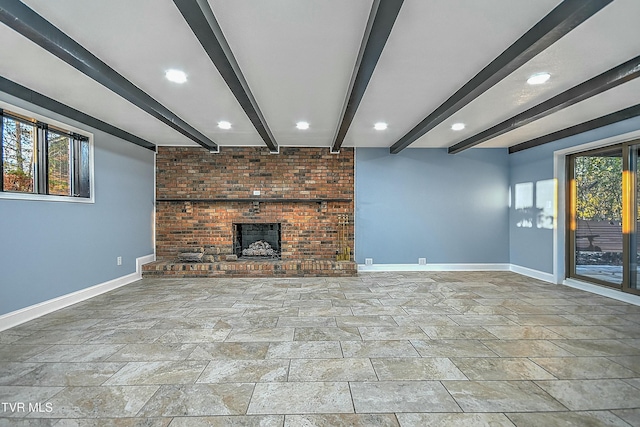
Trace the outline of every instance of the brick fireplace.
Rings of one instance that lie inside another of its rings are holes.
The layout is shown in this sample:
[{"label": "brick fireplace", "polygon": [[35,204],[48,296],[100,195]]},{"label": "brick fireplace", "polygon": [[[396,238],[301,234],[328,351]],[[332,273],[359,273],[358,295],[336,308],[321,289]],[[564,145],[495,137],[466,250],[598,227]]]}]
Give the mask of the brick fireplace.
[{"label": "brick fireplace", "polygon": [[[354,165],[354,149],[344,149],[338,154],[331,154],[328,148],[281,148],[280,154],[270,154],[265,147],[223,147],[220,153],[213,154],[201,148],[181,147],[158,147],[156,162],[156,262],[145,266],[145,275],[215,276],[222,274],[246,275],[251,276],[276,274],[296,276],[317,275],[354,275],[356,266],[353,261]],[[250,224],[277,224],[279,260],[232,259],[238,255],[238,228],[244,226],[246,230],[258,230]],[[177,261],[181,252],[204,251],[206,263],[181,263]],[[344,258],[345,249],[350,259]]]}]

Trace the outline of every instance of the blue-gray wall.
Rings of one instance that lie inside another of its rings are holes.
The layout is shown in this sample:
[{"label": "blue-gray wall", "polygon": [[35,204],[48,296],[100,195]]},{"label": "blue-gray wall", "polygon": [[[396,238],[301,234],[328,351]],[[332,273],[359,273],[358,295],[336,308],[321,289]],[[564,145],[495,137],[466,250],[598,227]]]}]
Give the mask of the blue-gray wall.
[{"label": "blue-gray wall", "polygon": [[[110,135],[52,113],[0,92],[0,100],[90,132],[94,134],[95,204],[0,199],[0,315],[133,273],[136,269],[136,258],[154,253],[153,243],[154,153]],[[122,255],[123,264],[117,267],[115,259]]]},{"label": "blue-gray wall", "polygon": [[[510,184],[513,189],[517,183],[535,182],[554,178],[554,151],[576,146],[635,131],[640,129],[640,117],[614,124],[513,154],[509,155],[510,167]],[[553,230],[549,229],[527,228],[516,227],[517,217],[513,203],[510,212],[509,244],[510,252],[510,260],[512,264],[548,273],[553,273]],[[564,272],[564,265],[558,265],[559,270]]]},{"label": "blue-gray wall", "polygon": [[426,257],[428,263],[509,263],[508,210],[509,161],[507,149],[474,149],[455,155],[448,154],[446,149],[407,149],[396,155],[390,155],[388,149],[358,148],[356,152],[356,261],[363,265],[365,258],[373,258],[374,264],[417,264],[419,257]]},{"label": "blue-gray wall", "polygon": [[[552,274],[553,230],[516,227],[515,207],[508,209],[508,188],[519,183],[553,179],[553,151],[640,129],[640,117],[620,123],[511,155],[504,149],[472,149],[456,155],[448,155],[445,149],[407,149],[396,155],[389,155],[388,149],[360,148],[356,150],[356,261],[363,264],[365,258],[373,258],[375,264],[416,264],[419,257],[426,257],[429,263],[510,263]],[[0,199],[0,315],[61,296],[135,272],[135,258],[154,253],[153,234],[154,154],[150,151],[52,113],[0,92],[0,100],[93,133],[95,146],[95,204]],[[123,256],[123,266],[116,266],[116,256]]]}]

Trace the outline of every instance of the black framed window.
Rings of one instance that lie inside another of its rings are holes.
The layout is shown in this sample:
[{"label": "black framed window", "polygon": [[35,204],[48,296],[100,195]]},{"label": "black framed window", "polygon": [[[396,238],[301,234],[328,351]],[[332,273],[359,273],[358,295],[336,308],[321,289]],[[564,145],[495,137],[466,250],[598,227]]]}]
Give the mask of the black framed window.
[{"label": "black framed window", "polygon": [[3,180],[2,190],[25,193],[35,193],[37,188],[34,171],[37,158],[37,127],[34,123],[30,123],[2,112],[2,154]]},{"label": "black framed window", "polygon": [[37,120],[4,110],[0,110],[1,125],[0,152],[1,156],[0,169],[2,176],[0,183],[0,192],[63,196],[81,198],[91,198],[90,173],[90,143],[87,137]]}]

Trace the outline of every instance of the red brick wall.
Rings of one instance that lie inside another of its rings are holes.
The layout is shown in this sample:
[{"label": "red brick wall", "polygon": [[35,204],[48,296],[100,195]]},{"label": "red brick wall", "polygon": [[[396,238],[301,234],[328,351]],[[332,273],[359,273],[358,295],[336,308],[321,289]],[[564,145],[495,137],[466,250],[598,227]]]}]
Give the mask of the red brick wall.
[{"label": "red brick wall", "polygon": [[[233,241],[232,223],[281,223],[282,259],[334,259],[338,248],[338,216],[348,214],[351,220],[347,233],[348,247],[353,248],[354,149],[343,149],[340,154],[330,154],[328,148],[281,148],[280,154],[270,154],[266,148],[254,147],[222,148],[220,154],[212,154],[202,148],[172,147],[158,147],[156,166],[157,198],[156,219],[156,255],[159,260],[175,259],[178,253],[187,249],[212,245],[220,248],[222,253],[231,253]],[[233,198],[329,199],[333,198],[350,199],[350,202],[329,202],[325,204],[310,202],[299,203],[285,202],[261,202],[257,210],[251,202],[234,202]],[[161,202],[162,198],[201,199],[222,198],[230,201],[216,202]],[[261,196],[253,196],[253,190],[261,190]]]}]

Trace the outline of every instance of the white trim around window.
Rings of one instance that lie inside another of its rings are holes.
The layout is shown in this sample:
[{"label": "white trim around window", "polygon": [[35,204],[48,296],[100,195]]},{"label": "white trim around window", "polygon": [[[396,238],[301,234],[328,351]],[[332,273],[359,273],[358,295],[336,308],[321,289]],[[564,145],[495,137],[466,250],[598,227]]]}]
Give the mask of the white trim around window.
[{"label": "white trim around window", "polygon": [[[90,190],[89,197],[77,197],[31,193],[27,193],[6,191],[0,191],[0,200],[4,199],[34,201],[60,202],[73,203],[95,203],[95,188],[94,165],[94,134],[87,131],[68,124],[14,105],[0,100],[0,109],[7,110],[14,113],[37,120],[51,126],[81,135],[88,138],[89,146],[89,170]],[[0,152],[0,159],[2,157]]]}]

